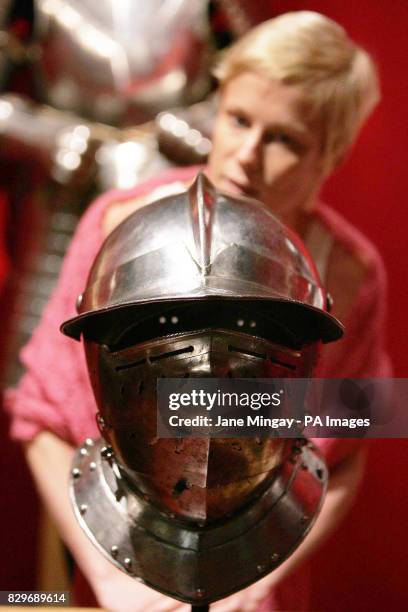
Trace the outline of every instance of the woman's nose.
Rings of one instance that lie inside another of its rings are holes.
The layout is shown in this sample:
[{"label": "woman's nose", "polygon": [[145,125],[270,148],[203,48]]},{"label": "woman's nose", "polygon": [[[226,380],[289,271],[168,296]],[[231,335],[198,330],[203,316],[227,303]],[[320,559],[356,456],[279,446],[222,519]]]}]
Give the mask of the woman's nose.
[{"label": "woman's nose", "polygon": [[262,136],[257,129],[248,130],[248,131],[244,136],[241,143],[237,153],[237,157],[242,166],[254,166],[258,164],[260,160],[261,152],[261,146]]}]

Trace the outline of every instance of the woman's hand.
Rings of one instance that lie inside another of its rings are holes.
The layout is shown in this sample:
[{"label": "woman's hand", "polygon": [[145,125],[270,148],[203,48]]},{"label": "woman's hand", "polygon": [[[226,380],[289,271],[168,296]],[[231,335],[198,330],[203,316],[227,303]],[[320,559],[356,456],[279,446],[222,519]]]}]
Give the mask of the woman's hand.
[{"label": "woman's hand", "polygon": [[162,594],[142,584],[135,579],[128,576],[112,565],[106,576],[97,584],[93,585],[98,602],[100,607],[111,612],[190,612],[190,606]]},{"label": "woman's hand", "polygon": [[275,581],[272,575],[269,575],[248,587],[226,598],[212,604],[210,607],[211,612],[258,612],[262,603],[270,594]]}]

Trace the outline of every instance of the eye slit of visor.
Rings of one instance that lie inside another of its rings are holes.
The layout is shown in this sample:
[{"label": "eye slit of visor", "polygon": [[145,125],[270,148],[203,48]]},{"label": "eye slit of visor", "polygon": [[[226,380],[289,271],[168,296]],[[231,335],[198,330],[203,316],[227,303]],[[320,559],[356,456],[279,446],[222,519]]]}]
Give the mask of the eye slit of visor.
[{"label": "eye slit of visor", "polygon": [[273,309],[265,305],[251,303],[224,301],[196,301],[192,303],[168,307],[164,310],[155,313],[136,322],[130,321],[115,334],[108,344],[109,351],[118,351],[154,339],[204,329],[221,329],[235,331],[267,340],[279,345],[298,350],[309,339],[300,335],[297,331],[291,320],[287,321],[280,316],[275,316]]}]

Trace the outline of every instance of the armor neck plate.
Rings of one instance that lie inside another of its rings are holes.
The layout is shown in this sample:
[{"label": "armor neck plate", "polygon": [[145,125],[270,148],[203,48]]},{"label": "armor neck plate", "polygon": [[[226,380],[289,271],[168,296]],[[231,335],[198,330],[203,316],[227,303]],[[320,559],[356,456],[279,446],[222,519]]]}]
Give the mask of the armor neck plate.
[{"label": "armor neck plate", "polygon": [[148,499],[136,493],[121,476],[113,454],[102,440],[95,441],[88,439],[75,455],[70,480],[70,496],[78,520],[88,536],[102,553],[121,570],[153,588],[176,599],[193,604],[206,604],[223,598],[251,584],[272,571],[289,556],[305,537],[316,519],[326,492],[328,473],[324,461],[311,444],[302,445],[294,439],[293,452],[269,487],[249,504],[231,516],[207,526],[187,524],[157,509]]}]

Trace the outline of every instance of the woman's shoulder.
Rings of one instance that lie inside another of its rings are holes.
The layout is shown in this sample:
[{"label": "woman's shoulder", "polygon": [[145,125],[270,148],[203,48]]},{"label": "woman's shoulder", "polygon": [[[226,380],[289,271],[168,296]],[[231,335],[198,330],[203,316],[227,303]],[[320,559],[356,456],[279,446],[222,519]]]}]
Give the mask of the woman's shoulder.
[{"label": "woman's shoulder", "polygon": [[317,207],[315,213],[315,217],[331,235],[333,240],[333,244],[346,255],[347,254],[352,258],[357,266],[367,269],[372,266],[381,265],[381,257],[375,245],[356,227],[336,210],[325,204],[320,202]]},{"label": "woman's shoulder", "polygon": [[327,252],[325,283],[334,300],[334,314],[342,320],[346,320],[364,286],[385,287],[385,271],[381,256],[373,243],[339,213],[325,204],[319,204],[315,214],[316,222],[320,224],[323,232],[330,237],[330,247]]}]

